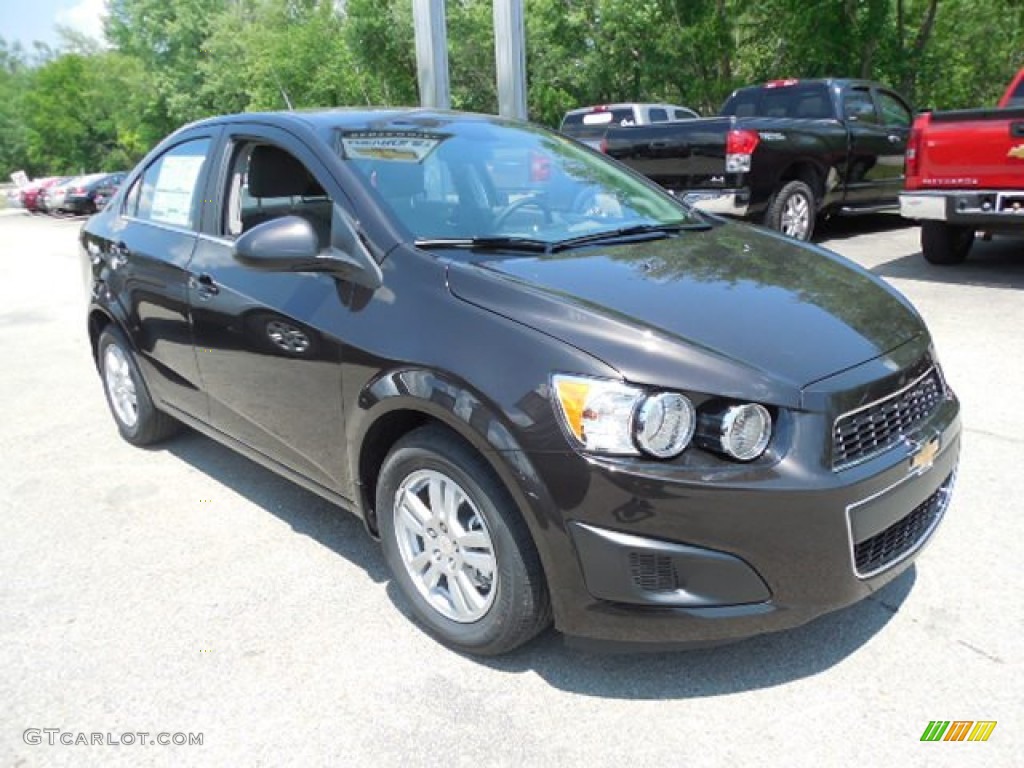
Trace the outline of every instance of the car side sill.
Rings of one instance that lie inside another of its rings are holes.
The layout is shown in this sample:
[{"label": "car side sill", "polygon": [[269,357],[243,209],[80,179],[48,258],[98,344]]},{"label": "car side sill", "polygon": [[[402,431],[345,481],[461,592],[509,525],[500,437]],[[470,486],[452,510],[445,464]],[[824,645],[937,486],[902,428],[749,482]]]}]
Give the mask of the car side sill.
[{"label": "car side sill", "polygon": [[305,477],[297,472],[202,421],[166,403],[162,403],[160,407],[173,417],[189,427],[233,450],[256,463],[353,514],[357,517],[365,520],[355,503],[343,496]]}]

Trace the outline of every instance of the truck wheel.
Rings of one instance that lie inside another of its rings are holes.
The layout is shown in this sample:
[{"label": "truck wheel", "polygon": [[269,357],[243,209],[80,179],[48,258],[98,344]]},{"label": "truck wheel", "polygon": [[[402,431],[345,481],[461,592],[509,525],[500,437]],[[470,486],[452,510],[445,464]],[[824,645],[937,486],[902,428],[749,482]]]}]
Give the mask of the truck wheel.
[{"label": "truck wheel", "polygon": [[950,225],[941,221],[923,221],[921,231],[921,245],[924,258],[931,264],[946,266],[960,264],[966,259],[975,239],[975,230],[970,227]]},{"label": "truck wheel", "polygon": [[539,556],[525,524],[506,491],[485,461],[455,434],[430,425],[410,433],[396,444],[383,464],[377,486],[376,500],[382,547],[394,579],[420,623],[437,638],[454,649],[480,655],[497,655],[508,651],[531,639],[550,623],[550,604]]},{"label": "truck wheel", "polygon": [[812,189],[803,181],[795,180],[787,183],[776,192],[766,214],[765,222],[768,227],[800,241],[809,241],[813,233],[816,217],[816,200]]}]

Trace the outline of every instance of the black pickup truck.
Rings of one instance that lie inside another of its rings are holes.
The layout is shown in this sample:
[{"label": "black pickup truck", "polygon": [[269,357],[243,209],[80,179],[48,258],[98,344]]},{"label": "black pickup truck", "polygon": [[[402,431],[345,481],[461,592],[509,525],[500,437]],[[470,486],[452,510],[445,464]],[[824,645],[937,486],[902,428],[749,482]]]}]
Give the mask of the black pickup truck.
[{"label": "black pickup truck", "polygon": [[719,116],[668,124],[609,128],[601,148],[610,156],[624,162],[702,210],[753,220],[803,241],[811,238],[817,218],[835,213],[849,214],[897,210],[904,179],[904,154],[914,113],[903,98],[883,85],[867,81],[843,79],[798,80],[789,79],[738,89],[726,101]]}]

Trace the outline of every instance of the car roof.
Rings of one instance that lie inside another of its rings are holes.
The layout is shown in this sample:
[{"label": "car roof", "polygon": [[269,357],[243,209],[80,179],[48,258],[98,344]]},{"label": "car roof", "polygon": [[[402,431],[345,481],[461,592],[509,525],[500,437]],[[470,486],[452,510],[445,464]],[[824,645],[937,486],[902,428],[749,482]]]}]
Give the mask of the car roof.
[{"label": "car roof", "polygon": [[519,122],[486,114],[424,108],[341,108],[327,109],[242,113],[213,117],[190,124],[188,128],[245,122],[263,123],[285,128],[299,125],[321,132],[337,129],[360,130],[414,130],[439,129],[454,122],[478,122],[496,124],[515,124]]},{"label": "car roof", "polygon": [[688,111],[696,111],[683,105],[664,102],[618,102],[593,105],[576,108],[568,111],[565,115],[584,113],[599,109],[604,110],[641,107],[641,108],[662,107],[676,109],[684,109]]}]

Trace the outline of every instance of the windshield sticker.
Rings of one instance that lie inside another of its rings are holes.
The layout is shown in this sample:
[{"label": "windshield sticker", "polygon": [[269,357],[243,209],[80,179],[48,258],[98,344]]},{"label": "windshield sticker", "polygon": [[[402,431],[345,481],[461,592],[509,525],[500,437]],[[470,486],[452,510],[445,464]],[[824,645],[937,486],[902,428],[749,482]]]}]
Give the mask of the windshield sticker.
[{"label": "windshield sticker", "polygon": [[342,134],[342,143],[346,157],[354,159],[367,159],[419,163],[432,153],[448,136],[413,132],[354,132]]},{"label": "windshield sticker", "polygon": [[605,111],[601,112],[590,113],[583,116],[583,125],[597,125],[608,124],[612,122],[612,113]]}]

